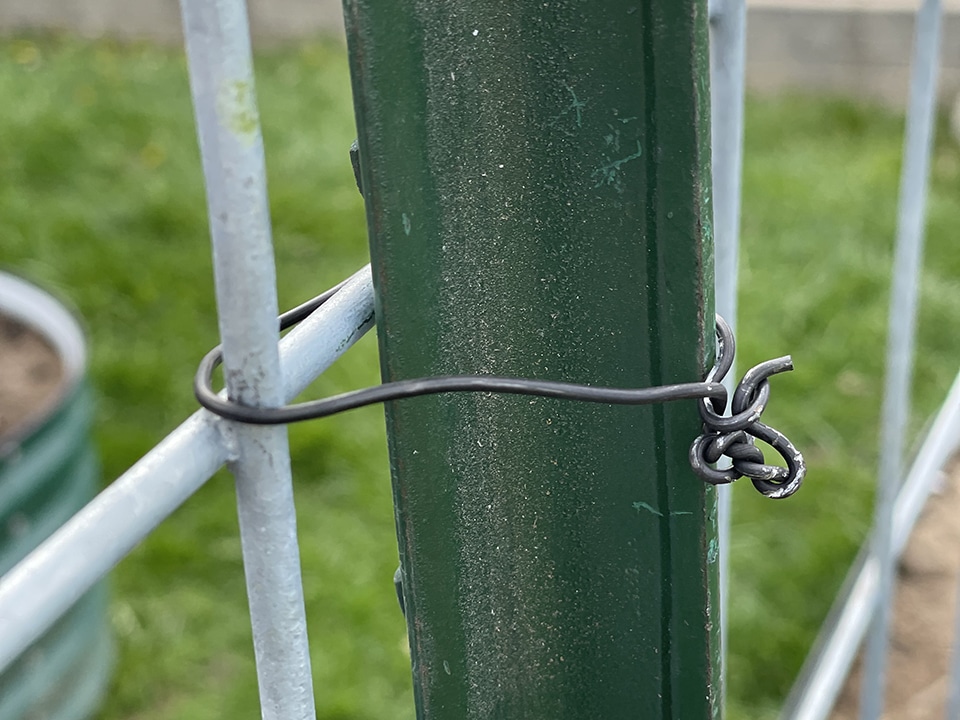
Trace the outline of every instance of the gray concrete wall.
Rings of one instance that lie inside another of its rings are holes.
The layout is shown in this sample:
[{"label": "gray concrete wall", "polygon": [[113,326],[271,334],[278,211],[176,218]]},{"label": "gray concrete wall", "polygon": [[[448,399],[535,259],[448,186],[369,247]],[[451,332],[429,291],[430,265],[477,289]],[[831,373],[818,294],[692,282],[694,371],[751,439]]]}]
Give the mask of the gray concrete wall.
[{"label": "gray concrete wall", "polygon": [[[892,106],[902,106],[906,104],[913,39],[915,2],[878,1],[868,2],[797,0],[790,3],[765,0],[750,4],[747,38],[748,85],[754,92],[765,93],[789,90],[809,90],[876,100]],[[940,89],[942,101],[952,103],[960,92],[960,1],[948,0],[945,5],[941,60]]]},{"label": "gray concrete wall", "polygon": [[[916,0],[751,0],[748,24],[748,84],[753,91],[764,93],[797,90],[834,93],[881,101],[894,106],[902,106],[906,97]],[[0,33],[11,34],[26,31],[65,30],[92,37],[109,36],[125,39],[146,39],[173,43],[181,40],[178,0],[0,0]],[[262,45],[324,34],[343,35],[340,0],[248,0],[254,40]],[[945,102],[953,103],[960,93],[960,0],[946,0],[947,15],[945,24],[941,95]]]},{"label": "gray concrete wall", "polygon": [[[179,0],[0,0],[0,33],[7,34],[29,31],[68,31],[89,37],[107,36],[127,40],[143,39],[169,43],[180,42],[182,38]],[[273,43],[327,33],[343,34],[341,0],[248,0],[252,33],[258,42]]]}]

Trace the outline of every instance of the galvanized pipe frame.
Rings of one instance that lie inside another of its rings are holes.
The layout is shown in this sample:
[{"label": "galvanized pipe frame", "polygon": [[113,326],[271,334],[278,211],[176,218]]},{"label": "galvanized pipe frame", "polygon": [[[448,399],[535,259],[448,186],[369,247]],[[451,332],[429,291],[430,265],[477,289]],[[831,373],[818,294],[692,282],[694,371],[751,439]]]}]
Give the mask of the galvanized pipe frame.
[{"label": "galvanized pipe frame", "polygon": [[[228,395],[232,400],[251,407],[278,407],[284,403],[278,348],[276,279],[266,185],[265,159],[255,96],[251,45],[245,0],[181,0],[188,66],[207,195],[224,372]],[[239,526],[257,670],[261,711],[264,720],[309,720],[316,715],[296,525],[296,516],[286,426],[254,426],[238,424],[229,426],[237,456],[227,460],[236,481]]]},{"label": "galvanized pipe frame", "polygon": [[[87,591],[208,480],[225,463],[237,458],[236,444],[230,424],[202,409],[195,413],[45,541],[0,580],[0,669],[1,673]],[[373,326],[373,291],[369,265],[352,276],[340,292],[280,340],[280,364],[283,401],[291,401]]]},{"label": "galvanized pipe frame", "polygon": [[894,508],[903,468],[905,433],[909,410],[920,270],[923,248],[925,211],[934,127],[942,10],[940,0],[925,0],[917,14],[914,52],[901,179],[893,277],[890,301],[887,357],[881,428],[880,468],[871,551],[880,563],[879,595],[866,648],[860,710],[861,720],[878,720],[883,710],[885,689],[885,675],[896,561],[892,536]]},{"label": "galvanized pipe frame", "polygon": [[[732,330],[736,332],[743,146],[746,39],[746,0],[711,0],[709,4],[711,81],[711,132],[715,257],[715,301],[718,314],[726,319]],[[720,589],[721,657],[725,659],[727,646],[730,549],[732,509],[732,486],[720,486],[718,492],[719,585]],[[735,364],[723,380],[732,398],[736,383],[736,368]],[[725,673],[721,673],[721,680],[725,682]]]},{"label": "galvanized pipe frame", "polygon": [[[886,378],[881,426],[880,467],[872,535],[869,543],[854,566],[788,698],[780,718],[792,720],[821,720],[829,714],[862,640],[869,630],[865,659],[860,712],[862,720],[876,720],[882,714],[885,686],[884,681],[896,563],[940,468],[957,445],[956,436],[960,427],[960,375],[954,384],[914,464],[902,485],[904,432],[909,413],[911,372],[915,343],[916,314],[930,157],[932,147],[942,10],[940,0],[926,0],[917,13],[914,52],[901,175],[896,245],[890,303]],[[955,662],[956,671],[960,674],[960,663]]]}]

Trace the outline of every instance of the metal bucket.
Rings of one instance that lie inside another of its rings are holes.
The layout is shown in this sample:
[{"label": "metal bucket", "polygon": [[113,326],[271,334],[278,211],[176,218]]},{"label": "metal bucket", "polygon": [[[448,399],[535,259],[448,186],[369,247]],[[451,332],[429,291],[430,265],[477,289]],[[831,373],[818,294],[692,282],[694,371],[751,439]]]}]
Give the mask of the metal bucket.
[{"label": "metal bucket", "polygon": [[[63,366],[63,379],[56,402],[43,413],[29,418],[0,442],[0,575],[4,574],[92,498],[97,491],[100,469],[91,439],[92,397],[85,380],[86,354],[83,334],[76,320],[54,298],[34,286],[8,274],[0,272],[0,313],[16,319],[41,335],[54,347]],[[0,717],[4,720],[83,720],[97,711],[113,665],[113,647],[110,639],[105,588],[102,584],[83,596],[55,625],[0,676]]]}]

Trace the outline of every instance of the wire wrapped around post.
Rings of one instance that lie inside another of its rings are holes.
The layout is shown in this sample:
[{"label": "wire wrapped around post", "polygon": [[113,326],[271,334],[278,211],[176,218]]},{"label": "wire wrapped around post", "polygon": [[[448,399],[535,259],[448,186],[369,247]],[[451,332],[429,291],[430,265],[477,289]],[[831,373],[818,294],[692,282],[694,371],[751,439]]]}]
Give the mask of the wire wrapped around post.
[{"label": "wire wrapped around post", "polygon": [[[646,405],[688,399],[698,399],[704,432],[692,444],[689,455],[692,469],[703,480],[714,485],[730,483],[741,477],[749,477],[760,493],[771,498],[787,498],[799,489],[806,471],[802,456],[783,434],[759,421],[770,397],[769,377],[793,369],[792,358],[785,356],[761,363],[746,372],[735,392],[731,403],[732,417],[723,417],[728,398],[726,388],[720,383],[732,367],[735,350],[735,338],[729,325],[717,314],[716,327],[718,346],[717,361],[703,382],[640,388],[618,388],[540,380],[482,375],[437,376],[391,382],[322,399],[275,408],[260,408],[243,405],[219,394],[212,388],[212,374],[223,358],[219,345],[210,351],[201,362],[194,379],[194,393],[199,403],[209,411],[231,421],[261,425],[284,424],[321,418],[373,404],[406,398],[451,392],[492,392],[621,405]],[[277,318],[281,331],[295,325],[335,295],[342,283]],[[779,453],[786,463],[787,468],[766,464],[762,451],[754,443],[753,437],[762,440]],[[733,466],[725,471],[712,467],[723,455],[732,459]]]}]

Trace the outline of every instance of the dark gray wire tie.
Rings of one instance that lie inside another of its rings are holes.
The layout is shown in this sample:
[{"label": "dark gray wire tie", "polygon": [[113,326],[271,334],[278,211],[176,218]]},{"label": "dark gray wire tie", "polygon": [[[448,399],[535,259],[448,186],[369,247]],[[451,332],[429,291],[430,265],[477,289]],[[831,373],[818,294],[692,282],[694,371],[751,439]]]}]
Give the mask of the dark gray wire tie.
[{"label": "dark gray wire tie", "polygon": [[[450,392],[492,392],[545,397],[617,405],[646,405],[686,399],[697,399],[704,432],[694,440],[689,453],[691,468],[701,478],[712,485],[727,484],[741,477],[749,477],[758,491],[770,498],[787,498],[799,489],[806,471],[802,456],[784,435],[759,421],[770,397],[769,376],[794,369],[791,358],[786,356],[761,363],[747,371],[734,392],[730,417],[723,416],[728,397],[726,389],[720,382],[732,367],[735,351],[735,339],[729,325],[717,314],[716,329],[718,344],[717,360],[704,381],[643,388],[613,388],[552,381],[482,375],[439,376],[390,382],[317,400],[273,408],[262,408],[243,405],[218,394],[212,387],[212,374],[222,361],[221,345],[214,348],[201,361],[194,379],[194,393],[199,403],[209,411],[231,421],[261,425],[284,424],[320,418],[369,405],[412,397]],[[279,317],[281,331],[298,323],[328,300],[342,287],[342,283]],[[762,440],[779,453],[787,467],[766,464],[763,452],[754,443],[754,438]],[[722,470],[711,467],[723,456],[730,458],[733,466]]]}]

